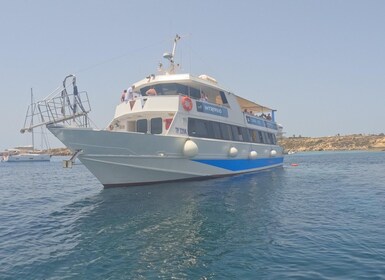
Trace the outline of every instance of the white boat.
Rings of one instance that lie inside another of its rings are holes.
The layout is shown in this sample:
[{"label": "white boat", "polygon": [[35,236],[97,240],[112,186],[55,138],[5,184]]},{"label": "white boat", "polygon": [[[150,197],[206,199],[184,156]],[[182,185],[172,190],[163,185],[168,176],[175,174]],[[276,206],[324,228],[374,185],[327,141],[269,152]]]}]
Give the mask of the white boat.
[{"label": "white boat", "polygon": [[[173,51],[163,55],[170,63],[169,68],[161,71],[158,75],[151,75],[133,84],[135,93],[131,95],[132,99],[124,101],[117,105],[114,117],[105,129],[96,129],[89,127],[88,113],[91,111],[87,92],[78,92],[75,76],[70,75],[65,78],[62,90],[53,93],[37,105],[43,121],[38,125],[44,125],[65,145],[75,153],[73,158],[77,157],[105,187],[139,185],[185,180],[198,180],[252,172],[283,166],[283,149],[275,143],[278,130],[274,110],[243,98],[219,86],[215,79],[206,75],[197,76],[176,73],[177,66],[174,61],[175,49],[180,36],[174,39]],[[67,83],[72,79],[73,93],[69,95]],[[34,126],[25,126],[21,132],[30,129]],[[272,117],[268,119],[265,114]]]},{"label": "white boat", "polygon": [[25,162],[50,161],[51,157],[51,155],[43,152],[32,149],[21,148],[15,149],[8,149],[3,152],[2,155],[1,161],[6,162]]},{"label": "white boat", "polygon": [[[31,132],[32,141],[32,145],[26,146],[16,147],[12,149],[8,149],[3,152],[1,156],[1,161],[6,162],[30,162],[51,161],[51,154],[43,152],[43,151],[35,149],[35,142],[34,131],[32,127],[27,131]],[[36,111],[36,106],[34,106],[32,88],[31,90],[31,104],[27,113],[27,116],[31,117],[30,120],[30,125],[33,126],[33,122],[34,108]]]}]

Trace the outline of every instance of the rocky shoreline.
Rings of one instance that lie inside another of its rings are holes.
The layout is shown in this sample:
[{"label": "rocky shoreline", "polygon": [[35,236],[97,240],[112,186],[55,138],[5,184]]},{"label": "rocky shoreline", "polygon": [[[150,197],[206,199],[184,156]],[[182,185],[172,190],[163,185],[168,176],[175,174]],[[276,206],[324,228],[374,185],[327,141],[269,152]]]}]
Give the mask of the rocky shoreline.
[{"label": "rocky shoreline", "polygon": [[[319,137],[289,137],[278,140],[279,145],[281,145],[286,153],[295,152],[318,151],[332,151],[355,150],[364,150],[385,151],[385,135],[381,134],[377,135],[371,135],[353,134],[355,135]],[[71,151],[66,148],[55,148],[43,151],[56,156],[71,156]]]},{"label": "rocky shoreline", "polygon": [[338,136],[320,137],[295,137],[281,138],[278,142],[284,149],[286,153],[294,152],[317,151],[338,151],[361,150],[385,151],[385,135],[381,134],[377,135],[369,135],[356,134],[352,135],[348,135],[344,136],[336,135]]}]

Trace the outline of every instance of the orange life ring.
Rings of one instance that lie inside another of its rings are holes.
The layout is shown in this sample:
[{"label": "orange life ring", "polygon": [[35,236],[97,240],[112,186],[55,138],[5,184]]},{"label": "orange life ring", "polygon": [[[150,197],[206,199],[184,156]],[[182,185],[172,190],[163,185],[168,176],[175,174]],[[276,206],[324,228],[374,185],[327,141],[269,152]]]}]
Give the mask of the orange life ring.
[{"label": "orange life ring", "polygon": [[192,98],[187,97],[189,96],[185,96],[183,97],[181,102],[183,107],[186,111],[190,111],[193,107],[193,103],[191,99]]}]

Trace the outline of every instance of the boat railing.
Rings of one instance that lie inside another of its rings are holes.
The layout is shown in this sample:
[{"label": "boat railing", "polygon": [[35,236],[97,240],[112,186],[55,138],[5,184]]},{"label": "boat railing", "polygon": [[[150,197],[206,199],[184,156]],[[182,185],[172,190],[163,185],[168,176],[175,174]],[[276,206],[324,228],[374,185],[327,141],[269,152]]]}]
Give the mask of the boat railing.
[{"label": "boat railing", "polygon": [[[54,124],[60,124],[81,127],[88,127],[90,124],[88,114],[91,110],[89,99],[86,91],[79,92],[77,89],[75,76],[70,75],[65,78],[63,83],[63,87],[57,89],[52,93],[41,101],[33,102],[28,107],[23,127],[20,132],[30,131],[34,128]],[[68,79],[72,78],[73,89],[72,93],[68,93],[66,84]]]},{"label": "boat railing", "polygon": [[250,113],[246,112],[244,112],[244,116],[246,120],[247,123],[250,124],[268,128],[269,129],[278,130],[278,127],[276,122],[275,121],[266,119],[263,115],[257,116],[259,115],[254,115]]}]

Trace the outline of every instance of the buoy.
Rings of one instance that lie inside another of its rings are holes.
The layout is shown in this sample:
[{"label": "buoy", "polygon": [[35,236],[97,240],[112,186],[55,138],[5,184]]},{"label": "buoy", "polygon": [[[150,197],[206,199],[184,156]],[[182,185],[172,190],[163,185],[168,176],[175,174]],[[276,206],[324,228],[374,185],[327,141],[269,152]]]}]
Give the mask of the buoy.
[{"label": "buoy", "polygon": [[199,150],[197,145],[194,141],[190,140],[187,140],[184,145],[183,150],[183,154],[188,157],[193,157],[197,155]]},{"label": "buoy", "polygon": [[276,150],[271,150],[270,153],[271,156],[274,157],[278,154],[277,153]]},{"label": "buoy", "polygon": [[238,152],[237,148],[233,147],[232,146],[229,150],[229,155],[230,157],[234,157],[237,156]]},{"label": "buoy", "polygon": [[296,163],[292,163],[291,166],[298,166],[298,164]]},{"label": "buoy", "polygon": [[258,154],[257,153],[257,152],[253,150],[254,151],[250,151],[249,156],[249,158],[254,160],[255,159],[256,159]]},{"label": "buoy", "polygon": [[191,110],[193,106],[193,102],[192,102],[191,98],[187,97],[189,96],[184,96],[182,99],[181,104],[182,102],[182,106],[186,111],[190,111]]}]

